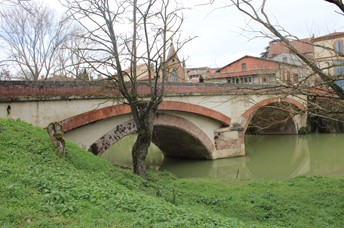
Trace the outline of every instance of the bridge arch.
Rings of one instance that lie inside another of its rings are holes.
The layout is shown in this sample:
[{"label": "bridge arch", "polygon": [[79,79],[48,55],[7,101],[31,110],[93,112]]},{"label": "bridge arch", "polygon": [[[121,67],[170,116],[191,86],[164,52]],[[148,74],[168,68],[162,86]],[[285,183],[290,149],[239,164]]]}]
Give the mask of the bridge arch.
[{"label": "bridge arch", "polygon": [[[203,159],[210,158],[212,153],[215,149],[215,148],[212,142],[204,132],[190,121],[183,118],[162,113],[158,113],[154,119],[153,142],[156,146],[162,150],[165,156],[172,157],[185,157]],[[118,125],[104,135],[90,146],[89,151],[97,155],[101,155],[112,145],[124,137],[137,131],[136,126],[133,120],[130,120],[122,124]]]},{"label": "bridge arch", "polygon": [[[306,107],[303,104],[296,100],[291,98],[286,98],[276,97],[272,98],[269,98],[259,102],[247,110],[242,114],[241,125],[244,129],[245,134],[249,126],[255,115],[260,109],[269,106],[267,105],[280,104],[286,104],[290,105],[297,110],[301,111],[305,111]],[[286,120],[289,121],[289,124],[292,124],[294,129],[291,130],[293,134],[297,134],[297,130],[299,130],[295,127],[297,126],[296,121],[294,117],[291,117],[293,118]]]},{"label": "bridge arch", "polygon": [[[118,105],[110,106],[94,110],[77,115],[63,120],[59,122],[63,127],[64,131],[67,132],[71,130],[93,122],[112,117],[117,116],[124,115],[132,113],[131,112],[130,106],[125,104],[120,104]],[[215,120],[219,122],[224,126],[229,126],[231,122],[231,118],[221,113],[205,107],[198,105],[183,102],[171,101],[164,101],[159,105],[158,110],[187,112],[207,117]]]}]

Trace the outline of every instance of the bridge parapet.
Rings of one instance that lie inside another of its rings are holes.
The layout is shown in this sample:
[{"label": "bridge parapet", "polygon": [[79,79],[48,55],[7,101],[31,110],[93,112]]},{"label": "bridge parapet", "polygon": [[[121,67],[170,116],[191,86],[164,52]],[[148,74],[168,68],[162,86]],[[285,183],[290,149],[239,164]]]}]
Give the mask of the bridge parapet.
[{"label": "bridge parapet", "polygon": [[[102,81],[0,81],[0,102],[27,101],[58,100],[83,99],[91,99],[118,98],[119,92],[109,80]],[[172,96],[199,96],[232,95],[247,95],[262,94],[266,95],[279,94],[288,94],[293,89],[279,85],[238,85],[206,83],[170,83],[166,83],[165,94],[167,97]],[[145,95],[150,95],[150,88],[145,84],[139,84],[138,86],[139,94]]]}]

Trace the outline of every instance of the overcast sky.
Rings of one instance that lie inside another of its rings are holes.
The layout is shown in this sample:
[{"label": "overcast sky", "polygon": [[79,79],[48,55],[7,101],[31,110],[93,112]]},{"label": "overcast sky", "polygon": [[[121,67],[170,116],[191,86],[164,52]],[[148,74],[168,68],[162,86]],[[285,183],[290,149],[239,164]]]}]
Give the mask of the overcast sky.
[{"label": "overcast sky", "polygon": [[[234,7],[220,7],[230,1],[222,0],[216,0],[215,4],[203,6],[198,5],[201,3],[209,3],[211,0],[188,0],[189,6],[194,6],[185,15],[184,32],[199,37],[188,44],[181,54],[181,58],[185,57],[187,60],[187,66],[192,67],[206,66],[213,67],[220,67],[229,63],[245,55],[259,56],[268,44],[269,40],[265,39],[255,39],[251,40],[241,33],[242,29],[250,21]],[[285,1],[279,0],[268,0],[266,11],[272,20],[276,21],[287,30],[300,38],[305,38],[313,35],[318,36],[337,31],[344,31],[344,17],[335,12],[338,8],[322,0],[289,0]],[[256,29],[260,27],[251,21],[250,25]]]},{"label": "overcast sky", "polygon": [[[251,55],[259,57],[268,44],[269,40],[265,39],[249,39],[246,34],[242,34],[241,30],[248,23],[255,29],[260,29],[258,25],[250,21],[234,7],[221,7],[230,2],[227,0],[215,0],[213,4],[201,5],[213,1],[211,0],[185,0],[181,2],[192,9],[185,12],[185,21],[183,27],[183,34],[198,37],[186,46],[179,55],[180,59],[185,58],[188,67],[200,67],[204,66],[215,67],[221,67],[245,55]],[[314,34],[316,37],[337,31],[344,31],[344,17],[335,12],[338,9],[333,5],[321,0],[268,0],[266,11],[272,20],[277,22],[292,34],[296,35],[300,38],[310,37]],[[51,3],[58,2],[58,0],[49,0]],[[254,0],[254,2],[259,2],[262,0]]]}]

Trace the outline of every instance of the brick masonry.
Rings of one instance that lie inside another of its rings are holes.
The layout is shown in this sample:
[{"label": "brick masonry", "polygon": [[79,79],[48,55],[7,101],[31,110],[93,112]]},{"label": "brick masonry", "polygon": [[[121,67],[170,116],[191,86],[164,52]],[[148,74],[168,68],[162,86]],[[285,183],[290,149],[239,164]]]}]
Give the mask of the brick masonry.
[{"label": "brick masonry", "polygon": [[[78,127],[100,120],[116,116],[128,114],[131,112],[129,105],[122,104],[118,105],[110,106],[94,110],[74,116],[64,120],[60,121],[60,123],[63,127],[64,131],[66,132]],[[163,101],[159,106],[159,110],[165,110],[180,111],[185,112],[192,113],[210,118],[215,120],[219,122],[225,126],[229,126],[231,122],[230,118],[218,112],[204,107],[192,104],[182,102],[170,101]]]},{"label": "brick masonry", "polygon": [[[83,99],[88,98],[97,98],[101,99],[106,98],[119,98],[119,92],[111,81],[38,81],[0,81],[0,102],[26,101],[43,100]],[[256,94],[261,93],[265,95],[270,94],[284,94],[289,91],[290,93],[290,89],[279,86],[271,86],[247,85],[237,86],[226,84],[216,84],[212,83],[208,84],[204,83],[166,83],[165,92],[165,96],[183,96],[200,95],[204,96],[209,95],[215,95],[234,94],[239,95]],[[150,93],[150,87],[144,84],[138,84],[138,90],[139,94],[148,96]]]},{"label": "brick masonry", "polygon": [[[213,143],[203,131],[191,122],[182,118],[166,114],[160,114],[162,113],[156,115],[154,122],[154,130],[155,136],[153,137],[153,141],[163,152],[165,156],[198,158],[202,158],[204,159],[212,157],[211,153],[215,150]],[[130,120],[122,124],[118,125],[105,134],[90,147],[89,151],[97,155],[101,155],[103,153],[112,145],[127,135],[136,132],[136,126],[133,120]],[[174,131],[169,133],[167,129]],[[174,134],[176,131],[181,133],[177,134]],[[174,149],[178,147],[178,151]],[[164,130],[159,133],[163,128]]]}]

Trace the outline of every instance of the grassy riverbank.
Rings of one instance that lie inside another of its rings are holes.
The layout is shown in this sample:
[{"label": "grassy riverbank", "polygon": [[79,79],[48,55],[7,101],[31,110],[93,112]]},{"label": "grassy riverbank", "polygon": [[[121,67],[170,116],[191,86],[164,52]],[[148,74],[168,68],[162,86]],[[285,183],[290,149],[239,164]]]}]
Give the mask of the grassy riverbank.
[{"label": "grassy riverbank", "polygon": [[264,227],[344,227],[344,178],[303,177],[294,179],[273,181],[257,180],[232,181],[234,180],[204,178],[196,179],[179,179],[166,172],[150,171],[148,180],[144,181],[132,174],[130,170],[123,170],[85,151],[72,143],[67,142],[67,156],[62,158],[57,155],[45,130],[38,129],[20,121],[0,119],[0,227],[17,227],[21,226],[44,227],[64,226],[75,227]]}]

